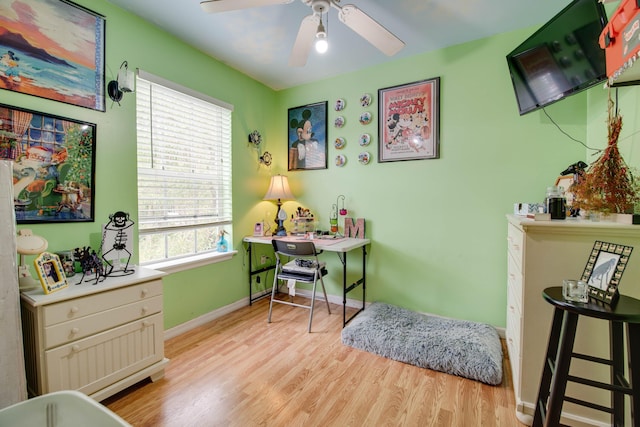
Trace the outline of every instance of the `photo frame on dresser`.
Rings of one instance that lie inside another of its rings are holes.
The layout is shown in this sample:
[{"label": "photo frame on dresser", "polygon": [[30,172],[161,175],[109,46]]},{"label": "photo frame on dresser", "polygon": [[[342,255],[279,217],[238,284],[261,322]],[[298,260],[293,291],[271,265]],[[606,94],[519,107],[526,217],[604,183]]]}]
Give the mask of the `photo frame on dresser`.
[{"label": "photo frame on dresser", "polygon": [[611,305],[616,303],[619,295],[618,290],[618,286],[633,249],[633,247],[624,245],[600,241],[596,241],[593,247],[582,275],[582,280],[588,284],[588,293],[590,298]]},{"label": "photo frame on dresser", "polygon": [[42,287],[45,294],[48,294],[68,287],[68,283],[64,271],[59,255],[47,252],[43,252],[33,261]]}]

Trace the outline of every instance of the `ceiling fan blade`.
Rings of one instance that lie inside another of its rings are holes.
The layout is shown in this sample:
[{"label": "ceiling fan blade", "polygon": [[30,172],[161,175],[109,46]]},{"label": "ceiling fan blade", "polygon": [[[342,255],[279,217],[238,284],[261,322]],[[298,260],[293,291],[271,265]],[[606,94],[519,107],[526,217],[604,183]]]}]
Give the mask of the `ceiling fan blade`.
[{"label": "ceiling fan blade", "polygon": [[392,56],[399,52],[406,44],[368,15],[353,5],[346,5],[339,8],[339,19],[346,25],[370,43],[388,56]]},{"label": "ceiling fan blade", "polygon": [[307,16],[303,19],[299,28],[298,34],[290,55],[289,62],[289,66],[296,67],[301,67],[305,65],[312,45],[313,40],[315,37],[320,20],[319,16],[314,14]]},{"label": "ceiling fan blade", "polygon": [[215,13],[238,10],[256,7],[281,4],[287,4],[292,2],[295,0],[204,0],[200,2],[202,10],[207,13]]}]

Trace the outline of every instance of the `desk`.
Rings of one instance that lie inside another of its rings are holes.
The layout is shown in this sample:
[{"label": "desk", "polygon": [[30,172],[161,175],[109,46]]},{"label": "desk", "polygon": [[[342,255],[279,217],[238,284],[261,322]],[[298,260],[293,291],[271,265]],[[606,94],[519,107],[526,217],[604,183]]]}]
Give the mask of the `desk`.
[{"label": "desk", "polygon": [[[611,426],[624,427],[624,394],[630,395],[632,424],[638,426],[637,412],[640,407],[640,393],[637,389],[640,385],[640,300],[622,295],[615,307],[610,307],[596,302],[576,303],[564,301],[561,287],[550,287],[543,290],[543,298],[555,308],[543,373],[538,394],[537,405],[533,422],[533,427],[552,426],[559,425],[564,400],[569,402],[611,414]],[[601,319],[609,322],[610,334],[610,360],[572,352],[579,315]],[[607,407],[583,400],[565,396],[567,381],[611,391],[611,407]],[[610,383],[605,383],[569,374],[572,357],[596,363],[610,366]],[[629,379],[625,378],[624,332],[622,327],[626,325]]]},{"label": "desk", "polygon": [[[370,239],[346,238],[338,238],[334,239],[312,239],[318,251],[334,252],[338,255],[343,267],[343,328],[354,317],[364,309],[365,305],[366,283],[366,246],[370,244]],[[249,261],[249,286],[250,306],[252,302],[270,295],[270,291],[256,297],[252,297],[252,279],[254,275],[274,269],[276,266],[269,266],[253,270],[252,261],[252,244],[262,244],[271,246],[272,237],[263,237],[247,236],[242,241],[248,244],[247,248]],[[362,255],[362,277],[347,287],[347,253],[361,247]],[[346,308],[347,294],[358,287],[362,284],[362,307],[347,319],[346,314]],[[277,239],[297,241],[304,240],[300,237],[290,236],[276,237]]]}]

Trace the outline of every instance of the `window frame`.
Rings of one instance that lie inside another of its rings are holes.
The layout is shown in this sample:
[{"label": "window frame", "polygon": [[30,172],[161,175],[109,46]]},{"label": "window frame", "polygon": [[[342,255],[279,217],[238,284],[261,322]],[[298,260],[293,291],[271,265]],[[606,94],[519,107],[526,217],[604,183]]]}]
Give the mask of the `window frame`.
[{"label": "window frame", "polygon": [[[168,234],[177,230],[187,232],[204,228],[225,230],[228,244],[231,245],[233,233],[233,217],[232,208],[233,202],[232,179],[232,145],[233,105],[229,104],[145,71],[137,69],[136,84],[140,78],[152,86],[157,85],[175,92],[186,97],[191,97],[224,109],[228,110],[228,130],[228,140],[221,144],[223,148],[229,150],[224,154],[229,163],[222,168],[222,188],[225,194],[221,199],[228,197],[227,206],[222,208],[222,220],[181,226],[169,226],[151,227],[147,229],[138,228],[138,244],[141,249],[143,239],[154,234],[163,234],[162,238],[166,245]],[[166,247],[163,248],[164,258],[141,262],[140,265],[169,272],[179,271],[230,259],[237,251],[230,249],[226,252],[217,252],[215,247],[198,253],[197,240],[192,240],[193,249],[197,252],[171,257]],[[137,159],[136,168],[138,178],[137,187],[140,192],[140,175],[150,176],[156,172],[146,167],[147,173],[141,173],[141,166]],[[141,141],[136,136],[136,150],[139,150]],[[140,198],[138,196],[138,216],[141,214]],[[139,125],[138,111],[136,111],[136,129]],[[149,107],[150,113],[153,107],[151,103]],[[136,109],[138,110],[138,103],[136,99]],[[219,187],[213,185],[209,188]]]}]

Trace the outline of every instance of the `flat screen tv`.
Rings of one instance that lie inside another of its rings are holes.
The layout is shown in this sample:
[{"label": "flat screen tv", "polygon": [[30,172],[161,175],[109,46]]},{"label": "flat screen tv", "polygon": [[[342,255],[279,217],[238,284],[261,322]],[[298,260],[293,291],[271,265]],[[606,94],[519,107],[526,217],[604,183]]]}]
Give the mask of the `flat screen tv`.
[{"label": "flat screen tv", "polygon": [[597,0],[573,0],[572,2],[510,53],[506,56],[520,115],[537,110],[607,80],[605,52],[598,44],[599,36],[608,22],[604,6]]}]

